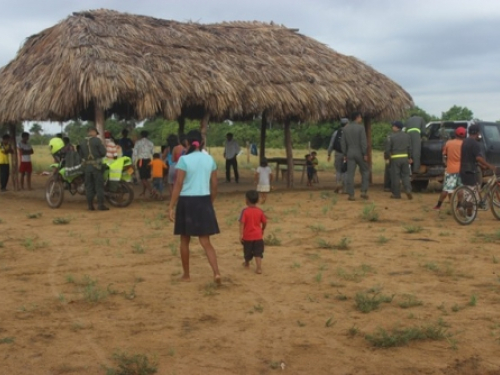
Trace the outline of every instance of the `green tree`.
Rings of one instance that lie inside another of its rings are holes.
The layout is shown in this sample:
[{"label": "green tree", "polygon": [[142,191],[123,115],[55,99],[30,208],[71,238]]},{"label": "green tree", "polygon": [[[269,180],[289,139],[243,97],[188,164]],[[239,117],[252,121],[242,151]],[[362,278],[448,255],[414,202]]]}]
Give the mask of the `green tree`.
[{"label": "green tree", "polygon": [[29,131],[31,134],[39,136],[43,131],[43,129],[41,125],[37,123],[32,123],[34,124],[30,127]]},{"label": "green tree", "polygon": [[447,111],[442,113],[441,118],[442,116],[442,120],[454,121],[467,120],[472,120],[473,118],[473,112],[469,109],[466,107],[462,107],[455,105],[454,105]]}]

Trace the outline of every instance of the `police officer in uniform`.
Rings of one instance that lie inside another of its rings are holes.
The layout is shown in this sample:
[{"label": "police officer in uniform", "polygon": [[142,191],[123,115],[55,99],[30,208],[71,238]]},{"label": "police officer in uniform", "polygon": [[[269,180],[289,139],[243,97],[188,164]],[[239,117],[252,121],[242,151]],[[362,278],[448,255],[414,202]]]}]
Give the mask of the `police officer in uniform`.
[{"label": "police officer in uniform", "polygon": [[404,126],[406,128],[406,132],[410,135],[412,151],[413,151],[413,163],[412,165],[413,173],[418,173],[420,168],[421,144],[421,139],[425,134],[425,122],[423,118],[416,115],[412,115],[406,122]]},{"label": "police officer in uniform", "polygon": [[97,137],[98,133],[96,127],[89,127],[88,131],[88,135],[80,144],[80,153],[85,177],[85,187],[88,206],[88,210],[95,210],[93,203],[94,198],[97,194],[98,210],[109,210],[109,208],[104,205],[104,183],[102,167],[103,167],[103,159],[106,155],[106,149],[101,140]]},{"label": "police officer in uniform", "polygon": [[412,160],[412,146],[410,136],[409,134],[402,132],[403,123],[399,121],[394,121],[392,124],[393,133],[390,135],[389,140],[386,145],[385,154],[390,156],[391,182],[391,189],[392,193],[391,198],[396,199],[400,199],[401,197],[400,187],[402,181],[407,197],[411,200],[412,198],[410,179],[410,164]]}]

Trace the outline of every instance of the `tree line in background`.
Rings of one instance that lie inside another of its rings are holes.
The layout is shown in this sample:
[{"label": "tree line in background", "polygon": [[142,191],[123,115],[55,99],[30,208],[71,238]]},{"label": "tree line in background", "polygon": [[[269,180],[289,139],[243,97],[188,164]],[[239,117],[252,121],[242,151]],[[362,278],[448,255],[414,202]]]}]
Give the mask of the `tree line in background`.
[{"label": "tree line in background", "polygon": [[[111,132],[116,139],[120,138],[122,129],[129,129],[131,138],[135,138],[143,130],[147,130],[151,141],[156,145],[164,145],[168,134],[178,134],[178,123],[174,121],[169,121],[162,118],[155,118],[143,122],[139,128],[134,121],[121,121],[114,119],[108,119],[105,124],[105,129]],[[225,135],[229,132],[233,133],[236,140],[243,146],[246,142],[259,144],[260,139],[261,119],[248,122],[235,122],[227,121],[220,123],[209,123],[207,135],[207,147],[216,147],[223,146],[225,141]],[[309,146],[314,149],[327,149],[333,132],[340,127],[340,122],[305,123],[292,124],[292,139],[294,148],[305,148]],[[454,105],[447,111],[442,113],[440,118],[429,114],[417,106],[409,110],[405,119],[415,114],[421,116],[426,122],[443,120],[450,121],[473,119],[473,112],[468,108]],[[373,122],[372,127],[372,144],[374,150],[383,150],[385,139],[392,129],[389,122]],[[86,135],[86,131],[91,122],[82,122],[77,120],[69,123],[64,127],[64,135],[69,137],[73,144],[79,143]],[[31,144],[36,145],[45,145],[55,134],[43,134],[43,129],[40,124],[34,123],[29,128],[24,130],[21,123],[17,128],[18,136],[24,131],[29,131],[31,135]],[[273,148],[283,148],[283,125],[270,123],[266,133],[266,147]],[[185,127],[185,132],[195,129],[199,129],[199,121],[186,120]],[[0,133],[4,134],[8,131],[8,127],[0,124]]]}]

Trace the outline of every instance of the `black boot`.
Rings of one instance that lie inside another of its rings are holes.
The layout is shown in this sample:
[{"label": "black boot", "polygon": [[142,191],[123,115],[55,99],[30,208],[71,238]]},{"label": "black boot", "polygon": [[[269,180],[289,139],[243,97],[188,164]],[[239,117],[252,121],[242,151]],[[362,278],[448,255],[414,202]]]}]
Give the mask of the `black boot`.
[{"label": "black boot", "polygon": [[95,210],[94,206],[92,202],[88,203],[88,209],[89,211],[93,211]]},{"label": "black boot", "polygon": [[101,205],[99,207],[98,205],[98,210],[102,211],[106,211],[110,209],[106,206],[102,205]]}]

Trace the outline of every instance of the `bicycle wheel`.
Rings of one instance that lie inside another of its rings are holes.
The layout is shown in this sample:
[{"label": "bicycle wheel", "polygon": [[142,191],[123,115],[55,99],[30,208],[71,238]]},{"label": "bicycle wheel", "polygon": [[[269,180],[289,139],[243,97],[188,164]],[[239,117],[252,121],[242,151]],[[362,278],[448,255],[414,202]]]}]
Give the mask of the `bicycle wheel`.
[{"label": "bicycle wheel", "polygon": [[451,199],[451,208],[452,214],[454,218],[459,224],[464,225],[468,225],[472,223],[475,219],[477,215],[477,199],[475,194],[473,190],[466,186],[461,186],[453,192]]},{"label": "bicycle wheel", "polygon": [[498,184],[494,184],[496,185],[492,188],[490,195],[491,203],[490,201],[491,210],[493,214],[496,219],[500,220],[500,187]]}]

